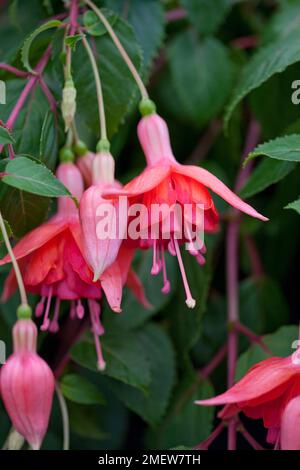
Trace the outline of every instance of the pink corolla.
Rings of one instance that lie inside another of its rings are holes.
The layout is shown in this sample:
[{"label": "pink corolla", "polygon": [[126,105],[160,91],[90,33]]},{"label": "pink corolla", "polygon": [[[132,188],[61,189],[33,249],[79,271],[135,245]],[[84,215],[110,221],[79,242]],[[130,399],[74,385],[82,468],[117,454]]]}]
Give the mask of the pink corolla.
[{"label": "pink corolla", "polygon": [[13,341],[14,351],[2,368],[0,376],[1,394],[5,407],[14,427],[29,443],[34,450],[38,450],[42,444],[48,425],[51,410],[54,388],[54,377],[52,371],[44,360],[36,354],[37,328],[31,319],[20,319],[16,323],[13,329]]},{"label": "pink corolla", "polygon": [[[109,190],[105,192],[105,197],[119,197],[123,195],[127,197],[132,208],[138,205],[146,209],[146,213],[141,219],[141,232],[147,233],[141,237],[140,244],[142,248],[153,247],[153,264],[151,272],[155,276],[162,270],[164,282],[162,292],[167,293],[170,287],[166,271],[164,252],[167,247],[171,255],[177,256],[186,294],[186,304],[192,309],[196,304],[191,294],[180,250],[180,244],[187,243],[188,249],[201,265],[205,262],[204,254],[206,250],[201,238],[204,231],[213,232],[217,230],[219,217],[209,190],[220,196],[232,206],[249,215],[265,221],[267,219],[233,193],[229,188],[210,172],[197,166],[180,164],[176,161],[171,147],[169,133],[166,122],[150,106],[150,114],[146,114],[138,124],[138,136],[146,158],[147,166],[143,172],[119,190]],[[169,211],[154,212],[153,208],[158,206],[165,208],[176,208],[167,229],[165,222]]]},{"label": "pink corolla", "polygon": [[[204,400],[197,401],[196,405],[226,405],[217,415],[223,419],[229,419],[241,411],[247,416],[254,419],[263,419],[264,426],[268,429],[267,441],[278,445],[281,441],[281,447],[284,448],[297,442],[300,446],[300,428],[293,428],[292,422],[300,424],[299,394],[300,396],[300,348],[291,355],[285,358],[275,357],[269,358],[258,363],[251,368],[244,377],[224,393],[215,397]],[[294,435],[292,440],[293,431]]]},{"label": "pink corolla", "polygon": [[[102,355],[98,335],[94,332],[102,333],[103,329],[100,322],[100,309],[98,303],[104,291],[108,302],[113,311],[120,312],[121,308],[122,290],[131,269],[131,263],[133,256],[133,250],[126,249],[120,251],[118,259],[107,269],[102,274],[99,281],[93,283],[93,273],[86,260],[84,254],[81,226],[77,207],[71,197],[61,197],[58,202],[58,211],[49,221],[25,235],[14,247],[14,254],[19,263],[26,291],[42,296],[36,307],[36,316],[44,315],[41,329],[56,332],[60,326],[58,322],[61,300],[70,300],[70,313],[71,317],[83,318],[85,314],[83,299],[88,301],[89,311],[98,353],[98,362],[99,368],[103,369],[105,364]],[[77,167],[72,163],[63,163],[58,166],[57,176],[79,201],[83,193],[83,183],[81,175]],[[6,300],[17,288],[16,277],[12,269],[5,283],[2,300]],[[143,302],[144,296],[142,286],[138,285],[136,291]],[[0,266],[11,262],[8,254],[0,262]],[[50,320],[50,313],[54,298],[54,315]]]},{"label": "pink corolla", "polygon": [[84,193],[80,202],[80,217],[82,228],[84,249],[85,257],[94,274],[94,281],[97,281],[105,270],[111,266],[116,259],[122,243],[126,229],[127,221],[127,216],[126,211],[120,211],[118,205],[114,202],[103,199],[102,195],[104,190],[110,188],[119,188],[122,186],[114,179],[114,160],[109,151],[101,151],[95,155],[93,160],[92,173],[93,184]]}]

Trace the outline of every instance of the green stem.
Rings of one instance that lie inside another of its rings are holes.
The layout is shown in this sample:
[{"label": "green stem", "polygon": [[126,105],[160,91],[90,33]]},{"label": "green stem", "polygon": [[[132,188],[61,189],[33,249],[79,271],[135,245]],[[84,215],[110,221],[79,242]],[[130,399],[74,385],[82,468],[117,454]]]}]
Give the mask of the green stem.
[{"label": "green stem", "polygon": [[56,383],[55,387],[58,400],[61,412],[63,427],[63,450],[69,450],[70,444],[70,434],[69,417],[66,402],[62,394],[58,383]]},{"label": "green stem", "polygon": [[83,35],[82,41],[85,48],[89,57],[93,71],[96,87],[97,96],[99,113],[100,129],[100,135],[102,140],[107,140],[107,136],[106,121],[104,103],[102,88],[100,76],[98,69],[97,63],[92,50],[87,40]]},{"label": "green stem", "polygon": [[119,51],[123,59],[128,67],[134,78],[140,91],[141,95],[143,99],[148,99],[149,97],[148,93],[144,84],[135,66],[121,43],[119,39],[115,33],[109,22],[98,7],[90,0],[83,0],[96,14],[107,30],[113,41],[115,45]]},{"label": "green stem", "polygon": [[14,255],[13,250],[11,246],[9,238],[1,212],[0,213],[0,228],[2,232],[4,241],[8,252],[10,256],[11,260],[15,273],[16,278],[18,285],[22,305],[27,306],[28,302],[26,292],[23,281],[20,269],[17,261]]}]

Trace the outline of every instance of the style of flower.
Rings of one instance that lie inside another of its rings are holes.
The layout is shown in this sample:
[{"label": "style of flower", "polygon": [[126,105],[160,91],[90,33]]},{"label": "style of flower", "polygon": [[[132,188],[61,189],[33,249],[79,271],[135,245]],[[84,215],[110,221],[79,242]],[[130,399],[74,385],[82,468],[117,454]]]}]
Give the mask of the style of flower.
[{"label": "style of flower", "polygon": [[[284,436],[284,442],[286,442],[286,435],[291,433],[286,431],[287,425],[287,416],[290,415],[289,407],[292,400],[300,395],[300,348],[291,355],[285,358],[275,357],[269,358],[258,363],[251,368],[244,377],[226,392],[215,397],[204,400],[196,401],[197,405],[207,406],[210,405],[226,405],[218,414],[219,417],[226,420],[232,417],[241,411],[247,416],[254,419],[263,419],[264,426],[268,429],[267,442],[279,445],[280,439],[280,435]],[[282,423],[284,423],[284,433],[282,433]]]},{"label": "style of flower", "polygon": [[[126,196],[131,206],[140,205],[147,208],[147,216],[141,221],[141,231],[148,232],[139,243],[142,248],[153,247],[153,264],[151,273],[156,276],[162,269],[164,281],[162,292],[168,293],[170,286],[166,271],[164,252],[166,248],[173,255],[177,257],[186,294],[186,303],[188,307],[193,308],[195,303],[190,290],[180,250],[180,244],[187,243],[189,251],[201,265],[205,262],[204,256],[206,249],[199,235],[205,232],[213,232],[217,230],[219,217],[209,190],[211,190],[220,196],[232,206],[249,215],[265,221],[267,219],[233,193],[229,188],[210,172],[197,166],[179,164],[173,154],[167,124],[160,116],[154,112],[142,118],[138,125],[138,136],[146,157],[147,167],[142,173],[131,181],[120,190],[109,190],[104,193],[104,197],[113,197]],[[175,215],[166,234],[164,227],[164,215],[160,214],[152,216],[151,208],[157,205],[164,205],[169,208],[176,206],[182,209],[180,219]],[[185,207],[192,208],[186,215]],[[153,237],[153,228],[157,229]]]}]

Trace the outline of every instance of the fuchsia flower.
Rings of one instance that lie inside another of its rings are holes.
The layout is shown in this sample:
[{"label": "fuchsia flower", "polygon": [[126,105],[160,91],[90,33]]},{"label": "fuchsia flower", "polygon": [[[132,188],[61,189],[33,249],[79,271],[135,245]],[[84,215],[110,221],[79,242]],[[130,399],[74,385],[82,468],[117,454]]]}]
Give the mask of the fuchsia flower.
[{"label": "fuchsia flower", "polygon": [[92,185],[92,168],[93,162],[95,155],[93,152],[87,151],[84,155],[79,157],[76,162],[76,164],[80,171],[84,181],[84,182],[87,188],[88,187]]},{"label": "fuchsia flower", "polygon": [[5,407],[15,428],[29,443],[34,450],[39,450],[47,429],[52,403],[54,388],[54,377],[52,371],[44,360],[36,354],[37,328],[31,319],[20,319],[16,323],[13,329],[13,338],[14,352],[3,366],[0,375],[1,393]]},{"label": "fuchsia flower", "polygon": [[[188,205],[192,208],[192,212],[186,216],[184,210],[182,212],[184,216],[179,222],[175,219],[168,239],[166,240],[162,225],[163,218],[160,214],[156,217],[151,216],[142,222],[143,230],[148,229],[148,234],[153,226],[159,226],[159,233],[157,238],[149,237],[145,240],[141,240],[140,246],[144,248],[153,247],[153,265],[151,273],[157,275],[162,268],[164,280],[163,292],[167,293],[170,287],[166,272],[164,254],[166,247],[172,255],[177,256],[186,293],[186,304],[193,309],[195,302],[190,291],[180,251],[179,245],[185,242],[189,243],[189,251],[200,264],[204,263],[205,246],[201,244],[199,239],[191,237],[191,232],[198,233],[205,231],[216,231],[218,227],[218,215],[212,198],[209,192],[211,190],[220,196],[232,206],[252,216],[264,220],[268,220],[249,205],[244,202],[216,177],[208,171],[197,166],[179,164],[174,157],[170,143],[169,132],[166,122],[156,112],[143,117],[138,126],[138,136],[147,160],[147,167],[142,173],[131,181],[120,190],[109,190],[105,192],[105,197],[128,196],[130,205],[141,204],[148,208],[147,214],[151,213],[151,207],[156,204],[166,204],[171,207],[178,203],[182,208]],[[204,218],[197,218],[199,204],[204,212]],[[183,234],[178,238],[177,232]],[[180,228],[175,224],[180,223]]]},{"label": "fuchsia flower", "polygon": [[[103,151],[96,154],[93,160],[92,173],[93,185],[86,190],[83,195],[80,202],[80,218],[82,227],[84,248],[85,257],[94,274],[94,281],[97,281],[105,270],[112,265],[116,259],[123,240],[127,222],[127,213],[120,211],[116,203],[103,199],[102,194],[104,189],[113,188],[120,188],[121,186],[114,178],[114,160],[111,154]],[[101,221],[105,215],[105,222],[102,228],[100,227]]]},{"label": "fuchsia flower", "polygon": [[[297,434],[297,429],[292,427],[293,422],[299,424],[300,412],[299,406],[300,384],[300,348],[294,353],[286,358],[272,357],[260,362],[252,367],[245,376],[226,392],[210,399],[197,401],[196,404],[205,406],[210,405],[226,405],[217,416],[223,419],[227,419],[242,411],[249,417],[255,419],[263,419],[264,426],[268,429],[267,441],[271,443],[278,443],[281,435],[281,446],[284,448],[297,442],[300,444],[300,430]],[[292,439],[293,431],[295,435]]]},{"label": "fuchsia flower", "polygon": [[[122,288],[126,282],[134,252],[133,249],[122,249],[117,260],[107,269],[103,272],[99,281],[93,283],[93,274],[85,259],[78,210],[73,200],[68,197],[61,197],[58,202],[58,211],[49,221],[25,235],[16,245],[13,250],[16,258],[19,262],[26,291],[42,296],[36,308],[36,316],[45,315],[41,329],[56,332],[59,327],[58,321],[61,300],[69,300],[71,304],[70,315],[74,317],[83,318],[85,312],[82,303],[82,299],[88,299],[91,321],[97,347],[99,368],[103,369],[105,364],[102,357],[98,335],[104,333],[100,321],[100,310],[97,302],[101,297],[103,290],[111,308],[116,312],[121,312]],[[58,166],[57,176],[79,201],[83,191],[83,183],[81,175],[77,167],[71,163],[63,163]],[[12,269],[5,283],[2,300],[6,300],[17,288],[15,275]],[[144,302],[144,293],[141,284],[134,283],[140,300]],[[52,298],[56,298],[53,319],[49,318]],[[0,266],[10,262],[10,258],[8,254],[0,262]]]}]

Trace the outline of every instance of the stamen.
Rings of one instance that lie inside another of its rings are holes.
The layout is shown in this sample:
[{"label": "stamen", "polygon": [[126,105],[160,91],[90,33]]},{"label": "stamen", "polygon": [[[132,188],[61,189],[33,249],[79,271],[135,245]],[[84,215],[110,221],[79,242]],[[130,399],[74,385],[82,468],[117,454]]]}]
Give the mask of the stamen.
[{"label": "stamen", "polygon": [[59,298],[56,299],[54,314],[53,318],[50,325],[49,330],[50,332],[55,333],[59,330],[59,323],[58,323],[60,304],[61,302]]},{"label": "stamen", "polygon": [[44,307],[46,296],[42,296],[42,297],[36,306],[35,311],[35,316],[38,317],[42,316],[44,309]]},{"label": "stamen", "polygon": [[176,256],[176,251],[174,245],[173,240],[171,239],[168,244],[168,250],[171,256]]},{"label": "stamen", "polygon": [[76,310],[77,317],[80,319],[83,319],[85,313],[84,308],[82,304],[80,298],[77,303]]},{"label": "stamen", "polygon": [[48,296],[47,299],[46,310],[44,316],[43,323],[40,328],[43,331],[47,331],[49,327],[50,323],[49,316],[50,309],[52,297],[53,287],[52,289],[52,285],[49,290]]},{"label": "stamen", "polygon": [[[89,300],[90,317],[91,319],[92,329],[95,345],[97,357],[97,364],[98,370],[102,371],[105,370],[106,364],[104,360],[100,341],[99,336],[99,335],[104,333],[104,330],[100,322],[100,317],[99,319],[100,311],[100,306],[98,309],[98,305],[95,301]],[[100,330],[103,332],[98,334],[99,330],[99,326],[101,327]]]},{"label": "stamen", "polygon": [[156,276],[159,272],[160,270],[160,266],[157,260],[157,241],[155,238],[153,241],[153,262],[151,270],[151,275],[152,275]]},{"label": "stamen", "polygon": [[206,263],[206,260],[204,256],[199,252],[196,257],[197,262],[202,266]]},{"label": "stamen", "polygon": [[161,246],[161,256],[162,264],[163,280],[164,284],[161,290],[162,293],[167,294],[170,292],[170,288],[171,288],[170,282],[167,277],[166,263],[165,259],[164,248],[165,247]]},{"label": "stamen", "polygon": [[195,298],[194,300],[192,296],[187,279],[187,278],[183,262],[180,251],[179,245],[177,239],[173,238],[173,241],[176,252],[176,254],[178,261],[184,286],[185,291],[186,295],[186,305],[190,308],[194,308],[196,304]]}]

